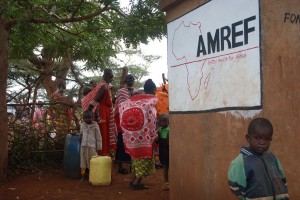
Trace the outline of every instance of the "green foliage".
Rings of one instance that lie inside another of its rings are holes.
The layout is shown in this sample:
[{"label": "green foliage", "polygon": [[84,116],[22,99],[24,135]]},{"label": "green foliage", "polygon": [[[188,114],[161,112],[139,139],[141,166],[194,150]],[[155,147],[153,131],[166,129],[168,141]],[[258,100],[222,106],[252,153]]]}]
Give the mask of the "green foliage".
[{"label": "green foliage", "polygon": [[[11,25],[9,41],[9,79],[8,83],[11,87],[16,83],[27,89],[21,94],[23,98],[27,98],[27,103],[29,103],[33,95],[34,89],[42,89],[40,93],[53,92],[53,88],[59,84],[51,80],[51,76],[54,76],[61,81],[70,81],[67,83],[73,83],[70,91],[65,94],[79,99],[82,85],[88,83],[91,79],[100,78],[97,74],[107,67],[113,67],[116,73],[116,80],[120,78],[119,71],[124,65],[117,64],[112,61],[116,54],[122,50],[120,43],[124,42],[127,47],[136,47],[141,43],[147,43],[149,39],[161,39],[166,33],[165,17],[164,13],[158,10],[158,0],[147,0],[131,1],[126,11],[120,10],[119,0],[40,0],[20,1],[9,0],[0,2],[0,15],[7,23]],[[132,63],[127,64],[130,73],[134,74],[139,82],[143,76],[148,74],[147,69],[152,61],[144,57],[146,64]],[[70,73],[70,63],[75,63],[82,60],[86,65],[79,65],[74,68],[74,72]],[[83,75],[85,71],[93,71],[93,75],[87,78]],[[119,86],[119,81],[115,81],[114,84]]]},{"label": "green foliage", "polygon": [[149,74],[149,72],[148,71],[144,69],[139,66],[135,65],[130,65],[129,68],[129,73],[134,75],[136,79],[135,87],[138,88],[143,88],[144,83],[142,81],[141,83],[141,78],[145,77],[143,76],[148,76]]},{"label": "green foliage", "polygon": [[135,79],[136,79],[135,83],[135,87],[138,88],[142,88],[143,86],[142,78],[149,75],[148,69],[152,63],[160,58],[160,56],[154,55],[143,55],[140,49],[133,49],[129,48],[124,50],[118,54],[119,58],[113,61],[114,63],[114,67],[113,67],[115,75],[114,82],[115,86],[119,86],[122,69],[120,68],[126,66],[128,69],[128,73],[134,75]]},{"label": "green foliage", "polygon": [[161,39],[166,35],[165,17],[164,13],[159,11],[159,1],[155,0],[142,0],[138,1],[130,0],[129,12],[127,17],[122,19],[122,24],[115,24],[115,30],[116,34],[123,39],[128,48],[132,44],[135,48],[140,42],[147,44],[149,39]]},{"label": "green foliage", "polygon": [[[37,46],[42,46],[52,52],[52,57],[57,58],[61,56],[65,57],[69,54],[72,60],[85,60],[92,63],[99,63],[96,65],[89,65],[95,67],[109,66],[109,57],[114,56],[120,48],[118,44],[121,39],[125,42],[127,46],[137,46],[140,42],[147,43],[148,39],[161,38],[166,34],[166,28],[164,18],[164,14],[158,10],[158,1],[151,0],[143,1],[131,1],[129,12],[125,14],[120,10],[118,1],[114,0],[105,1],[105,0],[98,1],[92,0],[87,1],[49,0],[36,0],[32,1],[6,1],[2,7],[4,16],[7,20],[16,19],[16,23],[12,28],[10,38],[10,50],[9,54],[11,59],[17,59],[29,57]],[[104,7],[104,4],[113,8],[92,17],[87,18],[84,20],[79,20],[80,17],[87,16],[98,11],[99,9]],[[69,19],[69,23],[64,23],[62,19]]]},{"label": "green foliage", "polygon": [[[2,51],[9,51],[9,86],[16,82],[26,89],[27,93],[18,95],[26,98],[23,103],[30,103],[32,91],[41,85],[48,91],[44,84],[49,83],[48,88],[51,93],[60,82],[52,84],[51,75],[64,81],[68,78],[80,78],[85,81],[81,70],[101,70],[112,65],[111,59],[121,50],[119,42],[124,41],[127,46],[138,46],[139,42],[147,43],[149,39],[160,38],[165,35],[166,29],[163,12],[158,11],[158,1],[150,0],[131,1],[130,8],[126,14],[120,10],[119,1],[114,0],[5,0],[0,2],[0,25],[9,30],[9,48]],[[61,140],[54,142],[49,136],[49,132],[42,133],[33,128],[31,121],[24,124],[17,124],[9,129],[9,167],[27,162],[44,161],[46,154],[35,154],[34,152],[50,150],[60,150],[63,144]],[[86,62],[86,69],[74,68],[78,75],[67,73],[72,63],[82,61]],[[76,91],[79,86],[74,86],[70,93]],[[5,85],[7,80],[1,80]],[[36,56],[35,51],[41,52]],[[1,58],[6,62],[7,57]]]},{"label": "green foliage", "polygon": [[9,73],[9,79],[15,80],[15,81],[22,78],[27,77],[25,76],[30,75],[32,76],[31,78],[38,75],[37,70],[34,69],[32,63],[31,64],[28,60],[22,59],[24,60],[11,60],[10,64],[11,64],[10,70]]}]

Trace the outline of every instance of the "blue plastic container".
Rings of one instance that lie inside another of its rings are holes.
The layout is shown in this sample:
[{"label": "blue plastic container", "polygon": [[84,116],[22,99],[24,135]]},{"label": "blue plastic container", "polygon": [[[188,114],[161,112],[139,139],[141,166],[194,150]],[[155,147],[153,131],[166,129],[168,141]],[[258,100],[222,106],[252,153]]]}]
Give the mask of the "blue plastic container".
[{"label": "blue plastic container", "polygon": [[80,161],[80,136],[76,134],[67,134],[65,142],[64,153],[64,172],[67,177],[77,179],[81,178]]}]

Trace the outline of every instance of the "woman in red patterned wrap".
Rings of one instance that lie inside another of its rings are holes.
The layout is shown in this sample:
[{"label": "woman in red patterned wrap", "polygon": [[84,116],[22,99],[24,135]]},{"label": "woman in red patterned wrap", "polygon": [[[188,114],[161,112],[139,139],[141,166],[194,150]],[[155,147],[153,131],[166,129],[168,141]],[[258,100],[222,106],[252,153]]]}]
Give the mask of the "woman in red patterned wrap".
[{"label": "woman in red patterned wrap", "polygon": [[134,88],[135,79],[133,75],[132,74],[128,74],[125,78],[124,83],[124,87],[118,90],[116,97],[115,108],[115,122],[117,126],[118,135],[117,138],[117,147],[115,159],[118,163],[118,173],[127,174],[128,170],[125,168],[123,168],[123,163],[131,163],[131,158],[129,154],[125,152],[123,138],[122,129],[120,125],[120,116],[118,110],[118,108],[119,104],[131,98],[133,95],[139,93],[137,92],[139,91]]},{"label": "woman in red patterned wrap", "polygon": [[98,109],[100,119],[98,122],[102,138],[102,150],[97,154],[102,155],[109,155],[111,149],[116,149],[116,127],[114,119],[113,106],[111,92],[109,84],[112,82],[114,77],[112,69],[106,68],[103,75],[103,81],[98,85],[91,90],[82,100],[82,106],[84,111],[89,110],[94,112]]},{"label": "woman in red patterned wrap", "polygon": [[155,95],[156,87],[155,83],[149,78],[144,85],[144,90],[145,94],[141,94],[135,95],[128,100],[124,101],[119,105],[119,109],[125,149],[127,153],[129,153],[132,159],[132,176],[130,182],[130,187],[135,190],[139,190],[148,189],[148,187],[141,183],[142,179],[156,171],[155,170],[155,163],[153,153],[153,143],[157,137],[156,126],[156,105],[158,100]]}]

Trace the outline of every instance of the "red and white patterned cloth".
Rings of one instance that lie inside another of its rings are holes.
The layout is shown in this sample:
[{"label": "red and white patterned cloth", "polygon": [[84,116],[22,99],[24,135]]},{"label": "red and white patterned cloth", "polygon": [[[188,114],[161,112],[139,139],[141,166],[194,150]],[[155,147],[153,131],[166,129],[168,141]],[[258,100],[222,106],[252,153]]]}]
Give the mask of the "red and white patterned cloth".
[{"label": "red and white patterned cloth", "polygon": [[156,127],[156,105],[158,100],[156,96],[147,94],[140,94],[134,96],[127,100],[123,102],[119,105],[119,109],[121,122],[120,122],[123,132],[123,136],[124,144],[126,152],[130,154],[134,158],[151,158],[153,154],[153,150],[152,146],[154,141],[157,136]]},{"label": "red and white patterned cloth", "polygon": [[[87,110],[90,104],[94,99],[95,96],[101,87],[105,84],[107,84],[106,82],[102,82],[99,84],[90,91],[87,95],[83,96],[82,101],[81,99],[82,106],[82,110],[85,111]],[[94,112],[95,112],[95,111],[97,107],[98,106],[94,106],[93,110],[91,111]]]},{"label": "red and white patterned cloth", "polygon": [[[125,87],[118,90],[116,97],[115,105],[115,112],[114,110],[115,118],[115,122],[117,127],[117,131],[118,133],[122,132],[122,129],[120,125],[120,118],[118,108],[119,104],[127,100],[132,96],[128,88]],[[138,89],[137,91],[135,88],[132,88],[133,93],[138,93]]]}]

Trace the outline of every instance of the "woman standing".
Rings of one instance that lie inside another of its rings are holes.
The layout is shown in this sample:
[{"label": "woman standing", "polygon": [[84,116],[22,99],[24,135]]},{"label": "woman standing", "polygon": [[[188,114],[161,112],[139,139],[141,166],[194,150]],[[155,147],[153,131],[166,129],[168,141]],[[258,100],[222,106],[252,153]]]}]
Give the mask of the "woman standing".
[{"label": "woman standing", "polygon": [[145,94],[139,94],[134,96],[120,104],[119,109],[125,149],[130,155],[132,159],[132,176],[130,182],[130,187],[135,190],[141,190],[148,189],[148,186],[141,183],[142,179],[155,172],[155,163],[153,153],[153,143],[157,137],[156,129],[156,111],[157,97],[155,96],[156,86],[152,79],[148,79],[144,85],[144,90]]},{"label": "woman standing", "polygon": [[131,162],[131,158],[129,154],[125,152],[123,141],[123,138],[122,129],[120,125],[120,116],[118,110],[119,104],[131,98],[134,94],[138,93],[138,91],[133,87],[134,85],[135,79],[133,75],[132,74],[128,74],[125,78],[124,82],[125,86],[119,90],[118,90],[116,98],[115,107],[115,120],[117,127],[118,134],[117,139],[117,147],[115,160],[118,162],[118,173],[125,174],[129,173],[127,169],[123,168],[123,163],[129,163]]},{"label": "woman standing", "polygon": [[114,77],[112,69],[106,68],[103,75],[103,81],[98,85],[91,90],[82,100],[82,106],[84,111],[89,110],[95,112],[98,110],[100,119],[98,122],[100,130],[102,137],[102,150],[97,154],[102,155],[110,155],[110,150],[116,148],[116,140],[115,136],[116,134],[116,130],[113,111],[113,106],[111,92],[109,84],[112,82]]}]

